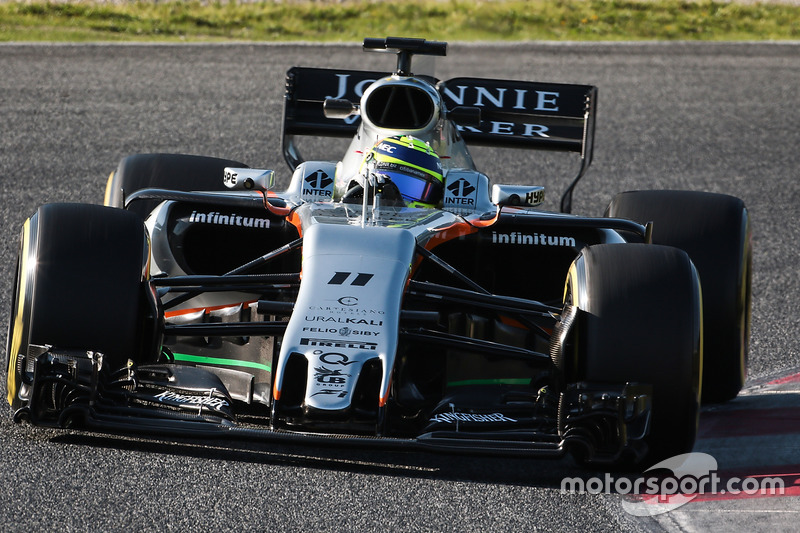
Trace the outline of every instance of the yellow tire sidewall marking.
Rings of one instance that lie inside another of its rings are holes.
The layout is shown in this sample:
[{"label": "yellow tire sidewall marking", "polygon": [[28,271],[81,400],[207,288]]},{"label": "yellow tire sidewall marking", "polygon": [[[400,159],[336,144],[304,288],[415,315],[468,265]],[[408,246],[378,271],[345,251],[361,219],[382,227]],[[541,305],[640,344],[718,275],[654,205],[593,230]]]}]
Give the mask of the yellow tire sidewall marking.
[{"label": "yellow tire sidewall marking", "polygon": [[22,238],[22,249],[20,259],[20,269],[18,282],[19,286],[12,332],[12,340],[10,345],[9,362],[7,370],[7,400],[11,405],[17,393],[17,374],[16,370],[18,355],[28,339],[23,339],[26,296],[28,287],[28,262],[30,243],[30,219],[27,219],[23,227]]}]

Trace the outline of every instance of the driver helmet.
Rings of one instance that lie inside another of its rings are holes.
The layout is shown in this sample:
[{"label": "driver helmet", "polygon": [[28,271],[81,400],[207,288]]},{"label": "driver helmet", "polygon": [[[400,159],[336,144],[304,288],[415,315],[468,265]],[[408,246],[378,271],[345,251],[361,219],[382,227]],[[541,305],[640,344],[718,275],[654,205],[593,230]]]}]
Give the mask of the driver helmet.
[{"label": "driver helmet", "polygon": [[443,200],[444,180],[440,159],[430,145],[417,138],[406,135],[387,137],[377,142],[365,156],[360,172],[367,178],[367,173],[373,173],[381,182],[387,178],[396,186],[407,207],[434,208]]}]

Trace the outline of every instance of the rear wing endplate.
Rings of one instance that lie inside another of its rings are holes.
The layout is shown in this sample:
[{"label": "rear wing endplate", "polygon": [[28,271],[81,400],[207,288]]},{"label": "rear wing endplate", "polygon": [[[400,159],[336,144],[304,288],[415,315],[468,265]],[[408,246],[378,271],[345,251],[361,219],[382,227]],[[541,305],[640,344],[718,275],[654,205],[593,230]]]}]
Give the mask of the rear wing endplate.
[{"label": "rear wing endplate", "polygon": [[[481,109],[481,121],[479,126],[457,126],[467,145],[497,146],[572,152],[580,155],[580,170],[561,197],[561,212],[570,212],[574,187],[586,172],[592,160],[597,96],[597,88],[589,85],[529,82],[472,78],[457,78],[435,83],[446,110],[461,106],[474,107]],[[294,67],[287,72],[283,125],[282,148],[285,159],[292,169],[296,168],[303,160],[294,142],[294,136],[318,136],[351,137],[357,133],[360,117],[356,116],[345,119],[334,119],[325,117],[322,106],[326,98],[338,98],[358,102],[366,89],[372,82],[390,75],[383,72]]]}]

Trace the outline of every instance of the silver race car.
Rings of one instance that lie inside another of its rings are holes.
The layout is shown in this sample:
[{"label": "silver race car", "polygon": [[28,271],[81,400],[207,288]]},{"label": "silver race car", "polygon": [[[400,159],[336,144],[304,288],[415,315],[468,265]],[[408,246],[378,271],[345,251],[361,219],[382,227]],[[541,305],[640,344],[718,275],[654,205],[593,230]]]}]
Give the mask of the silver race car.
[{"label": "silver race car", "polygon": [[[749,218],[742,200],[726,195],[681,191],[636,191],[617,194],[602,218],[570,215],[573,191],[591,163],[598,91],[594,86],[471,78],[441,80],[412,73],[412,59],[418,55],[445,56],[447,43],[401,38],[365,39],[364,50],[394,53],[397,60],[394,73],[295,67],[287,71],[282,149],[293,176],[287,190],[275,190],[274,170],[250,168],[241,162],[190,155],[142,154],[125,157],[109,178],[104,205],[50,204],[40,207],[23,226],[8,342],[7,389],[15,420],[37,425],[201,437],[217,436],[544,457],[572,454],[587,465],[642,466],[693,449],[701,402],[720,402],[735,397],[744,383],[749,335],[751,256]],[[473,162],[468,147],[475,145],[564,151],[576,154],[578,170],[555,210],[545,210],[545,188],[528,184],[495,185]],[[305,161],[298,146],[304,136],[351,138],[347,151],[333,160]]]}]

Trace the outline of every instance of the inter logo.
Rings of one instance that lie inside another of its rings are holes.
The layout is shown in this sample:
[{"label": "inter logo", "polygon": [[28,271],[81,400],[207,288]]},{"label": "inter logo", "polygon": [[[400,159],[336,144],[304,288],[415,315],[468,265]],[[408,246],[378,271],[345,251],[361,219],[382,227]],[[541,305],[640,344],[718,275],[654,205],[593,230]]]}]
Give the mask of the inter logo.
[{"label": "inter logo", "polygon": [[447,185],[448,194],[445,195],[444,204],[446,206],[475,206],[475,200],[472,196],[476,189],[474,185],[464,178],[460,178]]},{"label": "inter logo", "polygon": [[448,190],[455,196],[460,197],[468,196],[475,191],[475,187],[471,184],[466,180],[466,179],[462,178],[457,180],[451,184],[447,186]]},{"label": "inter logo", "polygon": [[323,170],[319,169],[304,177],[303,195],[309,196],[321,196],[328,197],[332,196],[332,190],[333,178]]}]

